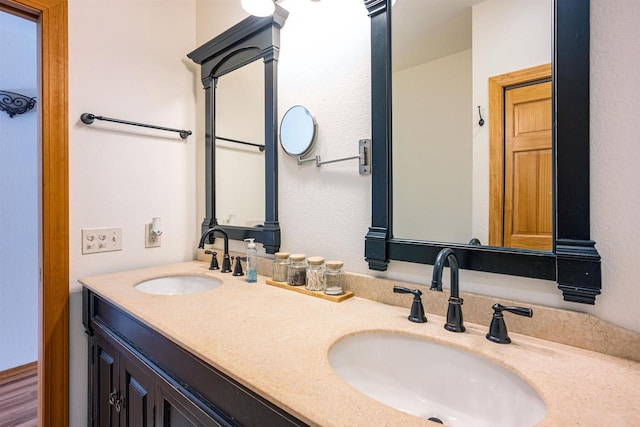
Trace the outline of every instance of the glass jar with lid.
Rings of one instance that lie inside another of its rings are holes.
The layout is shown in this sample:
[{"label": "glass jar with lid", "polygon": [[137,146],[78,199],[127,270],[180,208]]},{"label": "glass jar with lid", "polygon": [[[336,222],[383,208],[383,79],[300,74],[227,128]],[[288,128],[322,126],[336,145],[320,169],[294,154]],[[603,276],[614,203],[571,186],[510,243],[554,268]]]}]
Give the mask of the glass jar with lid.
[{"label": "glass jar with lid", "polygon": [[344,280],[343,261],[326,261],[326,270],[324,276],[324,293],[328,295],[340,295],[344,293]]},{"label": "glass jar with lid", "polygon": [[287,282],[288,278],[288,267],[290,263],[290,254],[286,252],[277,252],[274,259],[272,269],[272,280],[279,282]]},{"label": "glass jar with lid", "polygon": [[306,279],[306,275],[307,263],[304,254],[291,254],[289,258],[291,263],[288,266],[287,283],[292,286],[301,286],[305,285]]},{"label": "glass jar with lid", "polygon": [[313,291],[324,291],[324,275],[325,271],[324,258],[322,257],[308,257],[308,264],[306,275],[306,284],[305,289]]}]

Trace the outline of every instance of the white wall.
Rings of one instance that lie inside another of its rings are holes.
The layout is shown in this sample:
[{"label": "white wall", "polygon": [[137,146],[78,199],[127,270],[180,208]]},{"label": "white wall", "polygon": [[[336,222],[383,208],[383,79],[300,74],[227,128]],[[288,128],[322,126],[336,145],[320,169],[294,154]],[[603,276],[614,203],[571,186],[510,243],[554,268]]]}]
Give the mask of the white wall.
[{"label": "white wall", "polygon": [[532,0],[515,2],[511,0],[489,0],[473,6],[472,21],[473,65],[473,106],[481,106],[486,125],[482,127],[474,120],[473,143],[473,234],[483,242],[488,242],[489,212],[489,140],[488,79],[494,76],[551,62],[552,48],[552,9],[550,0]]},{"label": "white wall", "polygon": [[[185,55],[195,46],[195,4],[193,0],[76,1],[69,3],[69,108],[70,256],[72,289],[79,277],[112,271],[193,259],[198,238],[193,232],[195,225],[195,149],[198,139],[197,133],[182,141],[177,134],[99,121],[88,127],[78,119],[83,112],[168,127],[195,130],[195,73]],[[107,226],[123,227],[123,251],[86,255],[81,255],[81,229]],[[145,249],[145,223],[157,216],[161,217],[164,229],[161,248]]]},{"label": "white wall", "polygon": [[393,202],[393,237],[466,243],[472,238],[471,220],[472,182],[472,117],[471,113],[472,73],[471,50],[466,50],[397,72],[392,74],[393,102],[393,175],[394,183]]},{"label": "white wall", "polygon": [[640,167],[640,146],[637,141],[640,130],[640,121],[635,118],[640,96],[640,81],[637,76],[637,71],[640,67],[640,50],[636,49],[640,41],[640,29],[637,24],[640,19],[640,2],[633,0],[620,0],[613,4],[605,0],[591,0],[591,157],[591,234],[602,257],[603,293],[598,298],[594,313],[602,318],[640,332],[640,289],[638,285],[640,254],[637,246],[640,239]]},{"label": "white wall", "polygon": [[[92,126],[83,125],[79,119],[82,112],[175,128],[196,130],[195,115],[196,71],[185,55],[195,48],[195,0],[70,0],[69,5],[69,166],[70,252],[70,288],[79,290],[78,277],[194,259],[198,239],[195,210],[196,200],[196,145],[200,138],[197,132],[184,141],[176,134],[96,121]],[[86,339],[79,322],[81,306],[79,293],[71,295],[71,382],[70,417],[72,426],[86,426]],[[123,251],[81,256],[81,228],[119,226],[123,228]],[[144,226],[155,216],[161,217],[164,229],[161,248],[145,249]]]},{"label": "white wall", "polygon": [[[359,0],[325,0],[318,2],[289,0],[280,4],[291,12],[281,34],[281,51],[279,67],[279,101],[278,106],[280,118],[292,106],[298,104],[306,106],[318,122],[315,153],[328,160],[356,155],[358,151],[358,139],[371,137],[370,70],[370,23],[364,3]],[[284,250],[342,260],[347,270],[356,271],[364,268],[364,238],[370,221],[371,177],[359,175],[357,160],[326,165],[319,168],[312,164],[297,165],[296,160],[279,150],[279,205],[282,228],[282,246]]]},{"label": "white wall", "polygon": [[[38,115],[38,105],[30,112],[10,118],[6,112],[0,110],[0,342],[0,371],[23,365],[38,360],[38,283],[40,260],[39,168]],[[38,98],[36,41],[37,27],[35,23],[0,11],[0,89]]]}]

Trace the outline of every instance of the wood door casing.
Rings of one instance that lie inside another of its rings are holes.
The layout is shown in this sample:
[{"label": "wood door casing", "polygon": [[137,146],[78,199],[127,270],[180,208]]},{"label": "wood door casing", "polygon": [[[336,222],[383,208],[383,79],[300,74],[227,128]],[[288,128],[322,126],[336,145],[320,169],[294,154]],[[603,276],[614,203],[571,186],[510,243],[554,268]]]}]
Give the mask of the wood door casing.
[{"label": "wood door casing", "polygon": [[39,23],[40,37],[40,80],[41,96],[37,103],[41,120],[42,210],[42,277],[39,292],[39,309],[38,412],[38,425],[44,427],[69,425],[69,276],[68,149],[68,0],[0,0],[0,5],[6,10],[24,17],[30,16]]},{"label": "wood door casing", "polygon": [[503,246],[528,249],[552,250],[552,155],[551,82],[548,81],[505,90],[505,181]]},{"label": "wood door casing", "polygon": [[[496,76],[489,78],[489,163],[489,246],[506,246],[505,241],[505,181],[506,167],[505,154],[505,111],[505,94],[509,88],[544,81],[549,81],[551,77],[551,64],[541,65]],[[551,176],[552,160],[550,156],[548,161],[537,159],[541,161],[540,168],[549,168],[549,185],[551,185]],[[526,215],[521,206],[518,211],[519,218],[516,222],[520,224],[532,218]],[[550,223],[553,211],[550,194],[548,213]],[[520,230],[526,228],[517,224],[516,229]],[[549,104],[548,116],[551,117],[551,105]],[[520,239],[519,244],[525,244],[524,239]],[[542,188],[542,184],[536,184],[537,188]],[[535,162],[528,161],[529,167]],[[520,186],[524,185],[524,181],[520,181]],[[552,237],[548,239],[551,245]],[[523,153],[520,160],[525,158]],[[544,250],[551,250],[551,246]]]}]

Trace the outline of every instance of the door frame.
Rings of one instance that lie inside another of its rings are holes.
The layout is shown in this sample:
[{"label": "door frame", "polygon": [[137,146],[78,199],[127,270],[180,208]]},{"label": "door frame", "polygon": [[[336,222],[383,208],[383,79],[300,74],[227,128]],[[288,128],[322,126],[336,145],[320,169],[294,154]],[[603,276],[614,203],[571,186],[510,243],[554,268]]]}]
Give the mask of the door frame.
[{"label": "door frame", "polygon": [[550,63],[515,71],[488,78],[489,110],[488,119],[489,127],[489,246],[503,246],[504,198],[504,155],[505,90],[510,87],[542,80],[551,79],[552,75],[552,68]]},{"label": "door frame", "polygon": [[39,288],[38,379],[38,425],[42,427],[69,425],[69,241],[68,234],[69,224],[68,201],[68,0],[0,0],[0,4],[4,5],[19,15],[35,18],[39,25],[40,83],[41,92],[39,97],[41,158],[42,248],[42,270]]}]

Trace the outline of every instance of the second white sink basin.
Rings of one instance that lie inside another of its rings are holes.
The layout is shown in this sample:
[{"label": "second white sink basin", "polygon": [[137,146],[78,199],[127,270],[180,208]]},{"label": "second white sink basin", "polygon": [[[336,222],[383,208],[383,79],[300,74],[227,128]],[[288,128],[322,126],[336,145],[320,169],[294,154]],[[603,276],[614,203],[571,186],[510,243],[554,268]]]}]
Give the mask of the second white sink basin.
[{"label": "second white sink basin", "polygon": [[159,295],[180,295],[191,294],[205,291],[219,287],[223,282],[219,279],[212,277],[181,275],[179,276],[170,276],[155,278],[141,282],[134,286],[135,289],[142,292]]},{"label": "second white sink basin", "polygon": [[455,427],[530,427],[542,421],[547,413],[544,402],[528,383],[515,374],[501,366],[476,355],[444,345],[417,338],[389,333],[366,333],[346,338],[336,343],[330,350],[328,357],[331,366],[340,377],[357,390],[378,401],[399,410],[427,419],[437,419],[447,425]]}]

